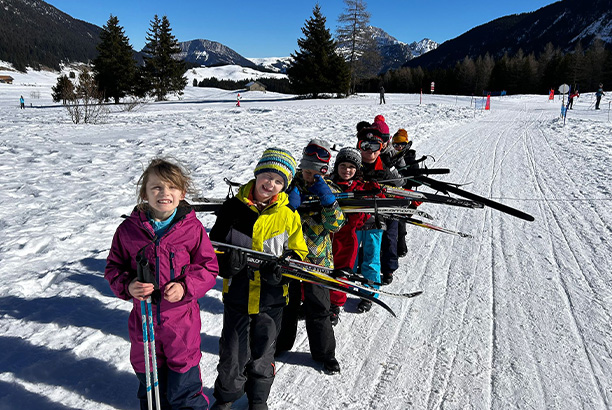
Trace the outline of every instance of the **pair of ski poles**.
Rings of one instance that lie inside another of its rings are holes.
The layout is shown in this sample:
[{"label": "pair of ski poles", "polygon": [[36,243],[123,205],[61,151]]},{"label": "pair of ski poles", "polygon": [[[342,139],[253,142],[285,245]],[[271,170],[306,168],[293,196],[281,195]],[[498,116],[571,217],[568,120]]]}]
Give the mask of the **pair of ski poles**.
[{"label": "pair of ski poles", "polygon": [[[156,409],[161,410],[158,373],[154,332],[154,328],[152,308],[152,300],[150,295],[146,300],[141,301],[141,311],[143,335],[144,352],[146,379],[146,390],[147,394],[148,410],[153,410],[153,405],[152,390],[154,389]],[[137,265],[137,277],[139,281],[143,282],[147,281],[150,274],[146,257],[144,257],[144,248],[138,252],[136,259]],[[153,389],[152,386],[151,379],[153,379]],[[153,362],[151,367],[150,360]],[[151,378],[151,369],[153,374]]]}]

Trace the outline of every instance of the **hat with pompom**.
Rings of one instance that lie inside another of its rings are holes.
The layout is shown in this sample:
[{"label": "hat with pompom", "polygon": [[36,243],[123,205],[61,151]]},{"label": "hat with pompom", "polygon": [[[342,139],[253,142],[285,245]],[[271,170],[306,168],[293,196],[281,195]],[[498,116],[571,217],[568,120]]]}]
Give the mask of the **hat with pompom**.
[{"label": "hat with pompom", "polygon": [[404,129],[399,129],[394,135],[392,141],[394,143],[408,143],[409,141],[407,131]]},{"label": "hat with pompom", "polygon": [[390,137],[390,133],[389,128],[385,121],[383,115],[379,115],[375,117],[375,120],[371,127],[378,129],[380,131],[383,142],[388,142],[388,141]]},{"label": "hat with pompom", "polygon": [[336,171],[340,163],[347,162],[354,164],[358,169],[362,167],[362,157],[360,152],[358,149],[350,147],[345,147],[340,150],[337,155],[335,161],[334,168]]},{"label": "hat with pompom", "polygon": [[267,148],[264,152],[261,158],[256,165],[254,172],[255,178],[260,174],[267,172],[273,172],[279,175],[283,178],[285,190],[289,186],[296,172],[296,162],[290,152],[279,148]]}]

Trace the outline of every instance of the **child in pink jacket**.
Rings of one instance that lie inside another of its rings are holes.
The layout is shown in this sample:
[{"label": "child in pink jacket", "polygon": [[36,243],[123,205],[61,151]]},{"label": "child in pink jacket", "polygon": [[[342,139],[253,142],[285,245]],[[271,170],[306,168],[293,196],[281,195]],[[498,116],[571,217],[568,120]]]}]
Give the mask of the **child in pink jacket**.
[{"label": "child in pink jacket", "polygon": [[[215,285],[218,267],[214,251],[204,228],[189,205],[182,201],[192,182],[181,167],[162,159],[154,159],[140,178],[139,203],[130,215],[119,226],[114,236],[105,271],[105,278],[116,296],[125,300],[132,300],[133,305],[128,322],[131,347],[130,358],[132,366],[140,382],[138,394],[141,409],[147,409],[143,336],[140,301],[152,295],[154,330],[158,365],[160,397],[163,408],[207,410],[209,400],[203,393],[199,367],[201,336],[200,308],[197,300]],[[136,257],[139,252],[147,258],[149,270],[154,276],[155,284],[139,282],[136,277],[137,271]]]}]

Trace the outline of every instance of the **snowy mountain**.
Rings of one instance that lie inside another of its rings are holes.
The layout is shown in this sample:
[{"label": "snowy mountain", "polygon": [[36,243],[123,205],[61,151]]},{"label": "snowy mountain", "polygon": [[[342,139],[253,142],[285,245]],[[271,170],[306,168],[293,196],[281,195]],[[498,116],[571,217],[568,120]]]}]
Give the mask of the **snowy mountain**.
[{"label": "snowy mountain", "polygon": [[96,46],[99,41],[100,27],[74,18],[41,0],[0,0],[0,60],[11,62],[17,70],[24,70],[26,66],[37,67],[43,66],[58,69],[62,62],[85,62],[94,58],[97,54]]},{"label": "snowy mountain", "polygon": [[286,73],[287,69],[293,60],[291,57],[270,57],[266,58],[247,58],[252,62],[257,65],[266,68],[264,69],[275,71],[281,73]]},{"label": "snowy mountain", "polygon": [[451,66],[466,56],[475,59],[488,53],[495,58],[500,58],[506,53],[513,55],[521,48],[525,55],[532,53],[538,54],[544,50],[547,43],[551,43],[565,52],[573,51],[578,41],[585,50],[598,38],[608,44],[612,44],[612,2],[608,0],[563,0],[541,8],[533,12],[511,15],[499,18],[474,28],[463,34],[440,45],[436,50],[409,61],[406,65],[413,67],[420,66],[430,68]]},{"label": "snowy mountain", "polygon": [[230,65],[234,64],[246,67],[252,67],[256,66],[253,62],[245,58],[230,48],[220,43],[214,41],[202,39],[180,42],[178,43],[182,51],[177,56],[187,62],[197,64],[204,66],[225,65]]},{"label": "snowy mountain", "polygon": [[[435,49],[439,46],[435,41],[425,38],[418,42],[406,43],[398,40],[379,27],[368,26],[368,34],[375,42],[382,58],[380,71],[384,73],[390,69],[394,69],[400,67],[410,60],[430,51]],[[342,50],[341,53],[348,54]]]}]

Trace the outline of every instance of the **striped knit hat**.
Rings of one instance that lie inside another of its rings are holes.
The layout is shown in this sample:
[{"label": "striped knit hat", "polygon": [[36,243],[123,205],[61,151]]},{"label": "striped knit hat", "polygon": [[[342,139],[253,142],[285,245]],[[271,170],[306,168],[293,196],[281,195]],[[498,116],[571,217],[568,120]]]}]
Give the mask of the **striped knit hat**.
[{"label": "striped knit hat", "polygon": [[255,177],[261,173],[270,172],[276,173],[282,177],[285,183],[284,188],[286,189],[291,182],[295,174],[296,168],[296,162],[291,153],[283,149],[277,148],[267,148],[264,152],[261,158],[256,165],[254,172]]}]

